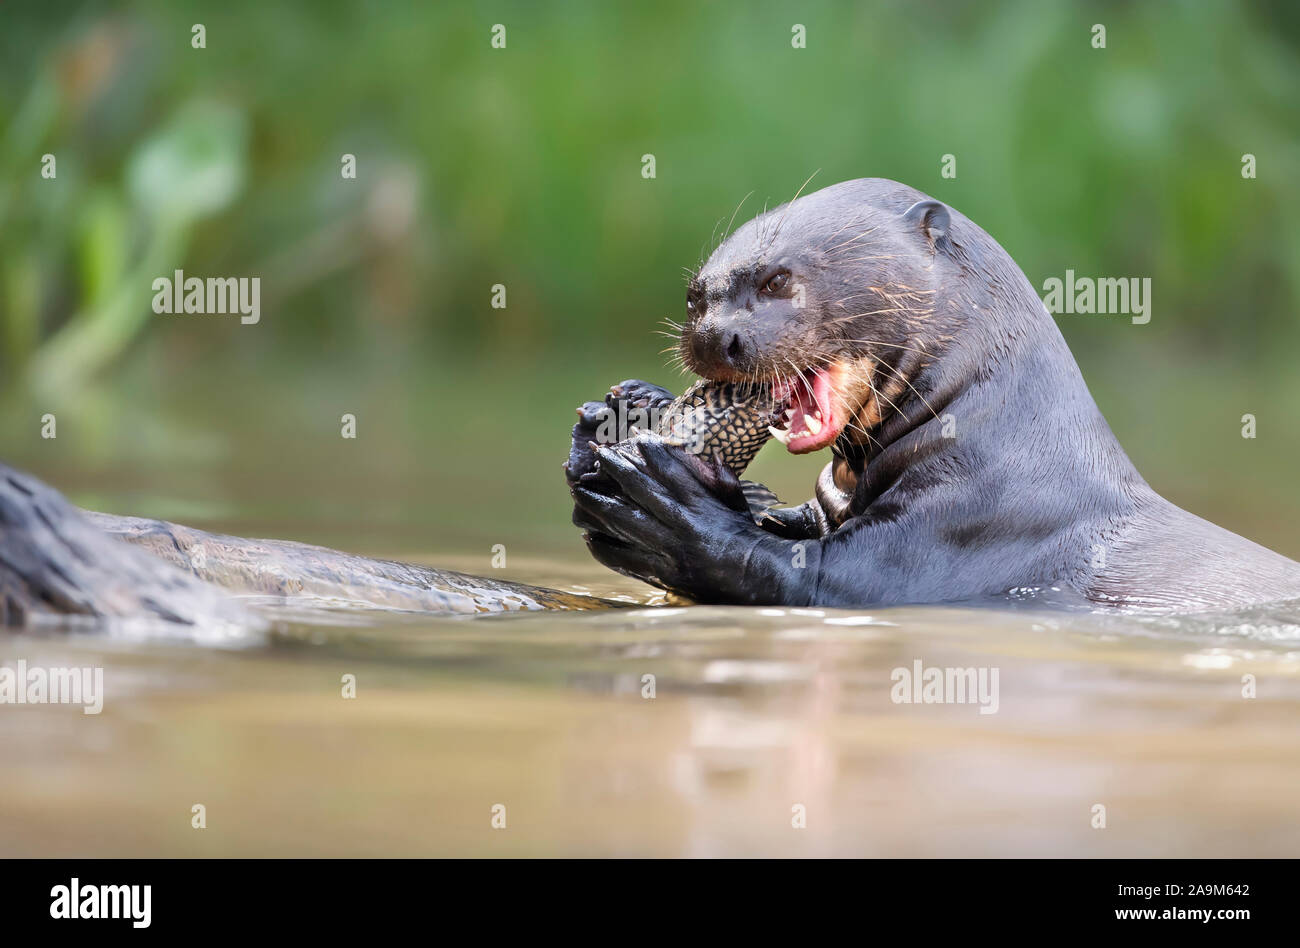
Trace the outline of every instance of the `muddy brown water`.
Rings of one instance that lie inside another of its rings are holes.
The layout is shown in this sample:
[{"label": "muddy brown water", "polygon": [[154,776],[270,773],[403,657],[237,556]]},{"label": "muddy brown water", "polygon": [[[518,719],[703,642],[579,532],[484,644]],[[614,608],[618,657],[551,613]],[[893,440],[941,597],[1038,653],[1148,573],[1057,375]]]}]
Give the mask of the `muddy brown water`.
[{"label": "muddy brown water", "polygon": [[[98,716],[69,705],[0,705],[0,852],[8,856],[543,856],[1013,856],[1300,856],[1300,610],[1293,605],[1230,616],[1171,619],[1102,617],[1029,608],[757,609],[650,605],[632,610],[449,618],[259,601],[275,624],[268,635],[226,634],[196,644],[128,634],[0,636],[0,661],[46,667],[102,666],[106,700]],[[977,703],[896,704],[895,668],[997,669],[997,712],[981,714]],[[511,568],[511,579],[648,600],[646,588],[576,558],[522,563]],[[481,572],[481,562],[439,556],[428,561]],[[206,829],[191,828],[195,804],[206,807]],[[342,697],[345,675],[355,675],[356,698]],[[504,806],[505,828],[493,828],[496,806]]]}]

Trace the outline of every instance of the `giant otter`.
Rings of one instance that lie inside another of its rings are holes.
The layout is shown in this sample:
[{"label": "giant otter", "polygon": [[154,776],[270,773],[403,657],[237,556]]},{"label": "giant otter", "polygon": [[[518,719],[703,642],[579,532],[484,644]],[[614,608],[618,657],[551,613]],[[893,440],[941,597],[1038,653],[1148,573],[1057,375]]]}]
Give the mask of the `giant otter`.
[{"label": "giant otter", "polygon": [[[703,602],[841,606],[973,600],[1027,588],[1056,589],[1096,605],[1172,611],[1234,607],[1300,596],[1300,565],[1164,501],[1139,475],[1103,419],[1056,324],[1013,259],[968,218],[908,186],[880,178],[839,183],[762,214],[725,239],[690,283],[679,350],[688,368],[708,379],[767,384],[784,403],[789,426],[775,432],[794,454],[831,448],[833,454],[810,502],[756,521],[748,515],[738,480],[723,469],[706,470],[677,447],[652,437],[588,449],[595,414],[586,413],[575,428],[568,473],[576,523],[596,559],[612,569]],[[668,393],[642,382],[642,400],[666,400]]]}]

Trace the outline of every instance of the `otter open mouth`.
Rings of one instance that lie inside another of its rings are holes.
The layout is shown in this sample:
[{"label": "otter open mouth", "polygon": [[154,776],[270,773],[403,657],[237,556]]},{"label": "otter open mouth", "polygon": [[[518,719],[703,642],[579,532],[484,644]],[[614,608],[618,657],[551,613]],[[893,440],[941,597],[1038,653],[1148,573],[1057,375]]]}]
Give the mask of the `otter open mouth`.
[{"label": "otter open mouth", "polygon": [[772,388],[772,394],[779,407],[774,413],[777,423],[770,427],[771,434],[783,443],[791,453],[800,454],[820,450],[832,444],[844,428],[846,421],[836,379],[841,374],[836,365],[803,370],[798,376],[778,381]]}]

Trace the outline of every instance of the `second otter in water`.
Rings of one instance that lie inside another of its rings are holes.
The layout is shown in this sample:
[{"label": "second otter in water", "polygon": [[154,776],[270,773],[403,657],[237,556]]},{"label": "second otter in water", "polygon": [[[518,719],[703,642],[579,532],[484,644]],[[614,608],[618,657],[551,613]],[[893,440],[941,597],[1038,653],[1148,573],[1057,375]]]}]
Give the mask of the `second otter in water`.
[{"label": "second otter in water", "polygon": [[976,599],[1022,588],[1057,588],[1094,604],[1167,611],[1229,608],[1300,597],[1300,564],[1185,512],[1158,495],[1136,471],[1101,416],[1051,315],[1009,255],[970,219],[912,188],[880,178],[844,182],[762,214],[729,236],[690,283],[680,350],[686,365],[704,378],[741,384],[767,383],[789,411],[781,437],[790,452],[833,451],[810,502],[753,523],[734,477],[703,476],[680,449],[655,439],[597,449],[600,471],[569,467],[575,519],[596,558],[611,568],[701,601],[793,605],[855,605]]}]

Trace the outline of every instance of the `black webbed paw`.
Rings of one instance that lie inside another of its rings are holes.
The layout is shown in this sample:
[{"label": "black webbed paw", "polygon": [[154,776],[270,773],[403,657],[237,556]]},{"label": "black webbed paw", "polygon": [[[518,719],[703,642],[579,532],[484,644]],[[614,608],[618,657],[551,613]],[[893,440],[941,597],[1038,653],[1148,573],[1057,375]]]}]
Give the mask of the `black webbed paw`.
[{"label": "black webbed paw", "polygon": [[660,386],[640,380],[629,379],[612,386],[606,398],[606,404],[611,408],[617,408],[617,401],[622,400],[628,408],[649,409],[662,412],[676,397],[672,392]]},{"label": "black webbed paw", "polygon": [[582,476],[597,471],[596,455],[592,452],[590,445],[598,440],[601,426],[610,410],[604,402],[590,401],[585,403],[577,409],[578,421],[572,429],[570,450],[568,458],[564,465],[566,480],[571,486],[579,482]]},{"label": "black webbed paw", "polygon": [[584,476],[597,470],[596,458],[590,447],[592,443],[608,446],[624,440],[633,434],[635,429],[654,430],[661,413],[677,398],[666,389],[641,380],[631,379],[612,386],[602,401],[588,401],[577,409],[579,419],[572,430],[570,451],[564,467],[567,482],[572,486]]},{"label": "black webbed paw", "polygon": [[[584,537],[594,557],[610,568],[670,590],[696,597],[712,594],[719,584],[718,571],[727,571],[738,538],[756,533],[739,480],[719,462],[706,461],[654,436],[598,449],[599,471],[583,476],[572,489],[575,502],[573,521],[586,532]],[[616,486],[612,493],[601,489],[606,478]]]}]

